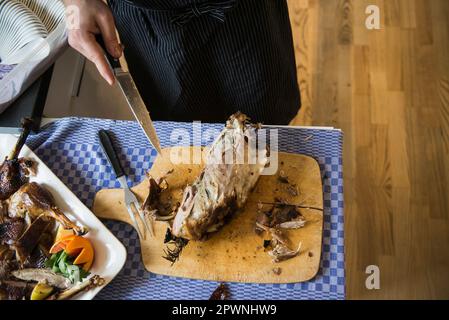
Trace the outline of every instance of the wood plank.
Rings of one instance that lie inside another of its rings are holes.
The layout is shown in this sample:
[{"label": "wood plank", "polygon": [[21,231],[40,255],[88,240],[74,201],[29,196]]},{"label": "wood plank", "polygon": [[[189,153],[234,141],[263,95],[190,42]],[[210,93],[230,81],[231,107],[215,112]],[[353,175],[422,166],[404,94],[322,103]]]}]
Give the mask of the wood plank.
[{"label": "wood plank", "polygon": [[[345,237],[347,296],[351,299],[368,298],[399,299],[428,298],[449,299],[449,196],[449,43],[449,0],[313,0],[302,9],[317,16],[307,25],[315,32],[300,33],[298,24],[292,25],[296,43],[304,42],[310,45],[306,48],[309,64],[302,85],[312,92],[307,105],[307,118],[299,116],[291,123],[296,124],[332,125],[344,129]],[[381,290],[370,291],[365,288],[365,267],[375,263],[381,268]],[[366,30],[365,25],[365,7],[370,4],[378,5],[381,12],[381,30]],[[300,43],[296,53],[301,52]],[[296,1],[289,0],[289,5]]]}]

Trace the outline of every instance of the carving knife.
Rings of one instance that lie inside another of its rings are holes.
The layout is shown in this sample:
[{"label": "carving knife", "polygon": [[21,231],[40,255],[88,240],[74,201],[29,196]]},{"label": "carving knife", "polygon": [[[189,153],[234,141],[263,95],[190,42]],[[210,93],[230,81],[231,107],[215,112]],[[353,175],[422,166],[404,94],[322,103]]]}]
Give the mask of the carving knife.
[{"label": "carving knife", "polygon": [[110,55],[107,51],[101,36],[96,36],[97,41],[103,49],[104,53],[119,86],[135,118],[144,132],[149,141],[159,154],[162,154],[160,143],[148,110],[145,105],[130,73],[122,67],[121,62]]}]

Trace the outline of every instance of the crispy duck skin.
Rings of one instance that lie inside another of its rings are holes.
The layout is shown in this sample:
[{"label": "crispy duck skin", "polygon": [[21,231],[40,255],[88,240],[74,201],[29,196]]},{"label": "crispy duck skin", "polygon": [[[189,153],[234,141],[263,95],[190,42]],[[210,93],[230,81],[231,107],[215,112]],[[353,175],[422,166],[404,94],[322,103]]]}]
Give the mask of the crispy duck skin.
[{"label": "crispy duck skin", "polygon": [[[9,249],[9,247],[0,247],[0,281],[3,280],[8,279],[10,276],[11,271],[15,270],[19,267],[17,262],[14,258],[14,252]],[[5,250],[2,253],[1,250]]]},{"label": "crispy duck skin", "polygon": [[78,226],[67,218],[61,210],[55,206],[53,198],[50,192],[35,182],[24,184],[16,193],[14,193],[9,200],[9,216],[14,217],[25,218],[26,214],[30,215],[32,220],[41,215],[44,215],[57,221],[66,229],[70,229],[74,230],[76,234],[81,235],[85,234],[88,230],[86,228]]},{"label": "crispy duck skin", "polygon": [[6,200],[20,188],[24,184],[28,182],[28,177],[33,166],[33,161],[22,158],[18,158],[20,152],[31,130],[33,123],[31,119],[24,119],[22,123],[23,130],[14,148],[11,153],[0,166],[0,200]]},{"label": "crispy duck skin", "polygon": [[25,222],[23,219],[17,218],[12,218],[0,224],[0,244],[12,245],[13,244],[20,238],[26,226]]},{"label": "crispy duck skin", "polygon": [[[255,139],[258,127],[248,122],[248,118],[243,113],[235,113],[227,122],[226,126],[212,145],[206,159],[206,166],[194,183],[185,189],[182,202],[178,210],[173,223],[172,232],[174,236],[190,240],[202,240],[210,233],[217,231],[233,213],[242,208],[268,162],[267,153],[262,159],[258,158],[254,165],[247,161],[249,147],[255,155],[255,144],[250,144],[251,139]],[[227,160],[230,154],[234,160],[232,164]],[[238,161],[234,159],[244,159],[244,161]]]},{"label": "crispy duck skin", "polygon": [[19,263],[23,266],[27,261],[33,251],[38,245],[42,236],[44,235],[46,231],[52,224],[52,220],[44,215],[40,215],[39,217],[34,220],[32,224],[28,227],[22,235],[13,246],[16,252],[16,257]]},{"label": "crispy duck skin", "polygon": [[9,219],[8,212],[8,207],[6,202],[1,200],[0,201],[0,224],[4,223],[5,222]]},{"label": "crispy duck skin", "polygon": [[6,200],[13,194],[23,185],[28,182],[29,176],[32,171],[33,163],[31,160],[24,158],[10,160],[6,159],[5,160],[0,167],[0,200]]},{"label": "crispy duck skin", "polygon": [[42,237],[41,237],[38,244],[27,259],[26,262],[23,266],[23,267],[28,268],[46,268],[45,263],[51,256],[51,254],[41,245],[42,241]]}]

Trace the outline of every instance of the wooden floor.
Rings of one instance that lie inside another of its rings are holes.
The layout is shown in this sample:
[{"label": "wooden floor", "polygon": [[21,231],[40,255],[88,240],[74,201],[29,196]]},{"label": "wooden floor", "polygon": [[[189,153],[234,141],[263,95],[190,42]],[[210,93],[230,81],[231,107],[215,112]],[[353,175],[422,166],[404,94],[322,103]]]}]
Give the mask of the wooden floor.
[{"label": "wooden floor", "polygon": [[[449,0],[288,0],[293,28],[303,106],[294,123],[309,125],[327,125],[342,128],[344,133],[345,217],[347,293],[349,299],[449,298],[449,13]],[[370,291],[365,288],[365,268],[372,264],[380,266],[382,289]],[[366,7],[372,4],[380,6],[382,30],[372,31],[365,28]]]}]

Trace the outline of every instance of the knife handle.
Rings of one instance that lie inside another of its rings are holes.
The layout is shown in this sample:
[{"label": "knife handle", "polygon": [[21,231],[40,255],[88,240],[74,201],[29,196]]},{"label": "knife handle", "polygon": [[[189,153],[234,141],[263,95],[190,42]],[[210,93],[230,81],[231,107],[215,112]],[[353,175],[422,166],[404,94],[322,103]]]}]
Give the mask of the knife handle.
[{"label": "knife handle", "polygon": [[107,158],[109,163],[112,167],[115,174],[117,178],[119,178],[124,175],[124,172],[116,152],[115,151],[113,145],[112,140],[107,130],[99,130],[99,138],[100,144]]},{"label": "knife handle", "polygon": [[114,58],[108,51],[104,42],[103,38],[101,34],[97,35],[96,36],[96,40],[97,42],[103,50],[104,51],[104,55],[106,58],[112,70],[116,69],[117,68],[121,68],[121,65],[119,59]]}]

